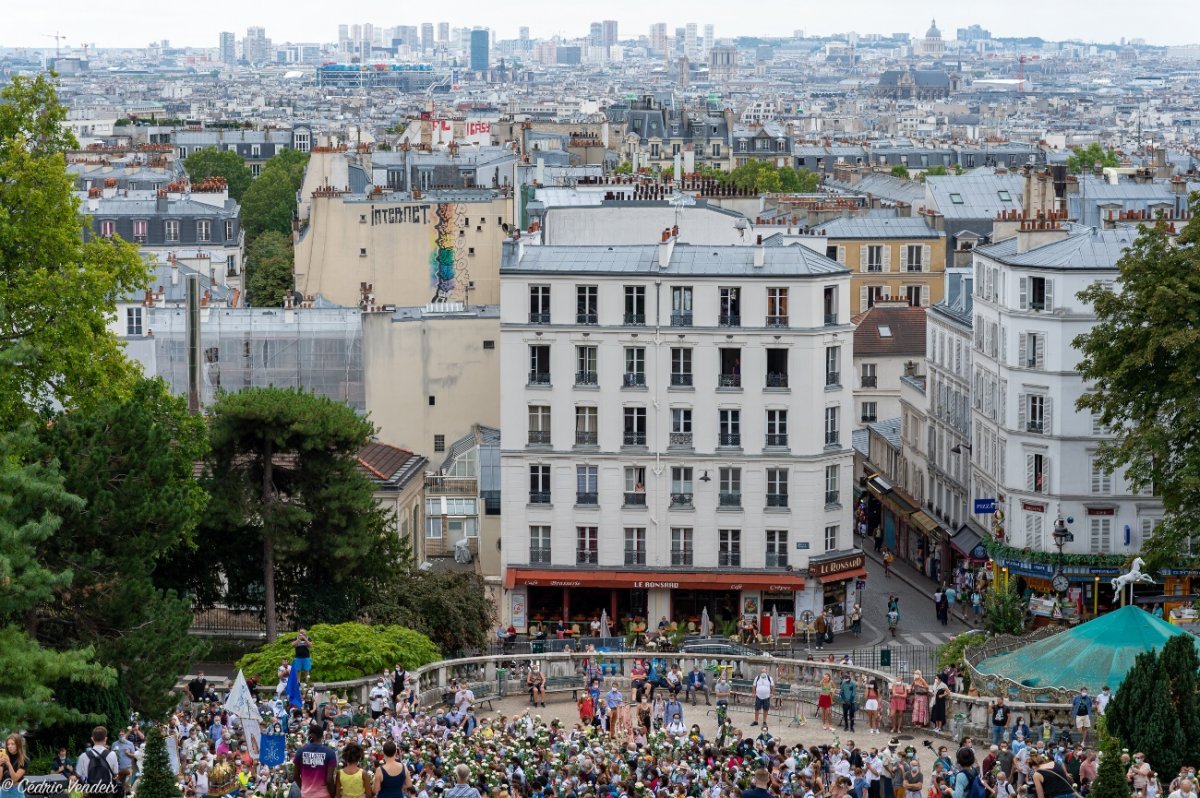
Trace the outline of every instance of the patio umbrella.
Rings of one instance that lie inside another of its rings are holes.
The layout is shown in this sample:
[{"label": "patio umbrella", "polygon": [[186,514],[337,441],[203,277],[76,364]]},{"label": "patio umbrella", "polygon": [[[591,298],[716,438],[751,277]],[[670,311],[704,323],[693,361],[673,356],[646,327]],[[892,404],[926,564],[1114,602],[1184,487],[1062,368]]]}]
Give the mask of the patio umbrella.
[{"label": "patio umbrella", "polygon": [[602,611],[600,622],[600,628],[601,636],[606,639],[611,637],[612,635],[606,609]]},{"label": "patio umbrella", "polygon": [[771,637],[778,641],[780,634],[779,618],[777,608],[773,607],[771,617]]},{"label": "patio umbrella", "polygon": [[707,608],[708,607],[703,607],[700,623],[700,637],[707,638],[711,636],[711,622]]}]

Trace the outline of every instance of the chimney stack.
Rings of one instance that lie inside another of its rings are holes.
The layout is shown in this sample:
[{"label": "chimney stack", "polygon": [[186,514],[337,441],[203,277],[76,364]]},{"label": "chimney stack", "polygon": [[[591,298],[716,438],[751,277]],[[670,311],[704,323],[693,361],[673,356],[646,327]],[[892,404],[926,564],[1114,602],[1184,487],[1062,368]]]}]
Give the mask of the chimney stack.
[{"label": "chimney stack", "polygon": [[762,268],[765,264],[765,248],[763,245],[763,240],[762,235],[758,235],[755,247],[754,248],[754,255],[753,264],[755,268]]},{"label": "chimney stack", "polygon": [[676,235],[673,236],[671,228],[666,228],[663,232],[659,246],[658,259],[660,269],[665,269],[669,267],[672,253],[676,240]]}]

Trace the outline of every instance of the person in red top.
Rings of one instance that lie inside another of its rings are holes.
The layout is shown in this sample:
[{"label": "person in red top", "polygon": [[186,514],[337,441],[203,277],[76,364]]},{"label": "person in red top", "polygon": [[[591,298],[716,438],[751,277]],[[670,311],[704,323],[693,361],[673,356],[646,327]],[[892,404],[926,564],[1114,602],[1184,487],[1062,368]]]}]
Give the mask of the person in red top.
[{"label": "person in red top", "polygon": [[585,692],[578,702],[578,710],[581,723],[585,726],[592,725],[594,717],[594,707],[592,698],[590,694]]},{"label": "person in red top", "polygon": [[319,724],[311,724],[307,735],[309,742],[298,750],[293,759],[294,782],[299,786],[301,798],[332,798],[336,795],[337,755],[333,749],[323,745],[324,730]]}]

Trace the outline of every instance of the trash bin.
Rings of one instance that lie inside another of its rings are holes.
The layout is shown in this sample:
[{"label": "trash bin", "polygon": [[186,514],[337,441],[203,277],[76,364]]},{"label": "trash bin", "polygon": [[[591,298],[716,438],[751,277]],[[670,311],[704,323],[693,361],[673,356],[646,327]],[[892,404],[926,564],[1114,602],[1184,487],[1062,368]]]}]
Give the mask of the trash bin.
[{"label": "trash bin", "polygon": [[952,715],[950,727],[950,735],[952,740],[961,740],[963,735],[963,730],[965,726],[967,718],[966,714],[961,712],[957,712]]},{"label": "trash bin", "polygon": [[892,663],[892,651],[888,648],[882,648],[879,653],[879,665],[881,668],[890,667]]},{"label": "trash bin", "polygon": [[496,668],[495,672],[497,680],[497,694],[498,698],[503,698],[505,694],[505,684],[508,671],[504,668]]}]

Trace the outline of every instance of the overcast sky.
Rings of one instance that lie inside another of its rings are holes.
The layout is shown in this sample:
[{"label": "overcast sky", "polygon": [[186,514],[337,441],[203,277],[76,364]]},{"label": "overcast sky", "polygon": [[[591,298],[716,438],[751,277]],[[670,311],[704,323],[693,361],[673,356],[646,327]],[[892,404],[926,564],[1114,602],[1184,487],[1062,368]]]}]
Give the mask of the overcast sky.
[{"label": "overcast sky", "polygon": [[275,43],[335,41],[338,23],[368,22],[384,27],[446,21],[455,27],[486,26],[496,31],[499,38],[515,38],[518,26],[529,25],[533,38],[586,35],[588,24],[602,16],[619,20],[621,37],[645,34],[652,23],[666,22],[670,31],[689,22],[714,25],[717,38],[738,35],[777,35],[797,30],[818,35],[841,32],[880,33],[906,32],[922,36],[934,16],[945,38],[953,38],[955,29],[977,22],[999,36],[1034,35],[1053,40],[1072,38],[1101,42],[1140,37],[1152,44],[1183,44],[1200,40],[1195,24],[1200,18],[1196,0],[1161,0],[1145,3],[1092,0],[929,0],[923,3],[892,0],[855,0],[829,1],[763,0],[753,3],[706,0],[608,0],[602,3],[573,3],[568,0],[457,0],[427,5],[369,0],[352,3],[332,3],[321,0],[209,0],[196,6],[174,3],[152,3],[147,6],[113,6],[93,0],[15,1],[4,3],[0,46],[53,47],[54,41],[43,34],[62,33],[71,47],[87,43],[102,47],[143,46],[153,40],[168,39],[173,46],[216,46],[220,30],[235,31],[240,40],[247,26],[262,25]]}]

